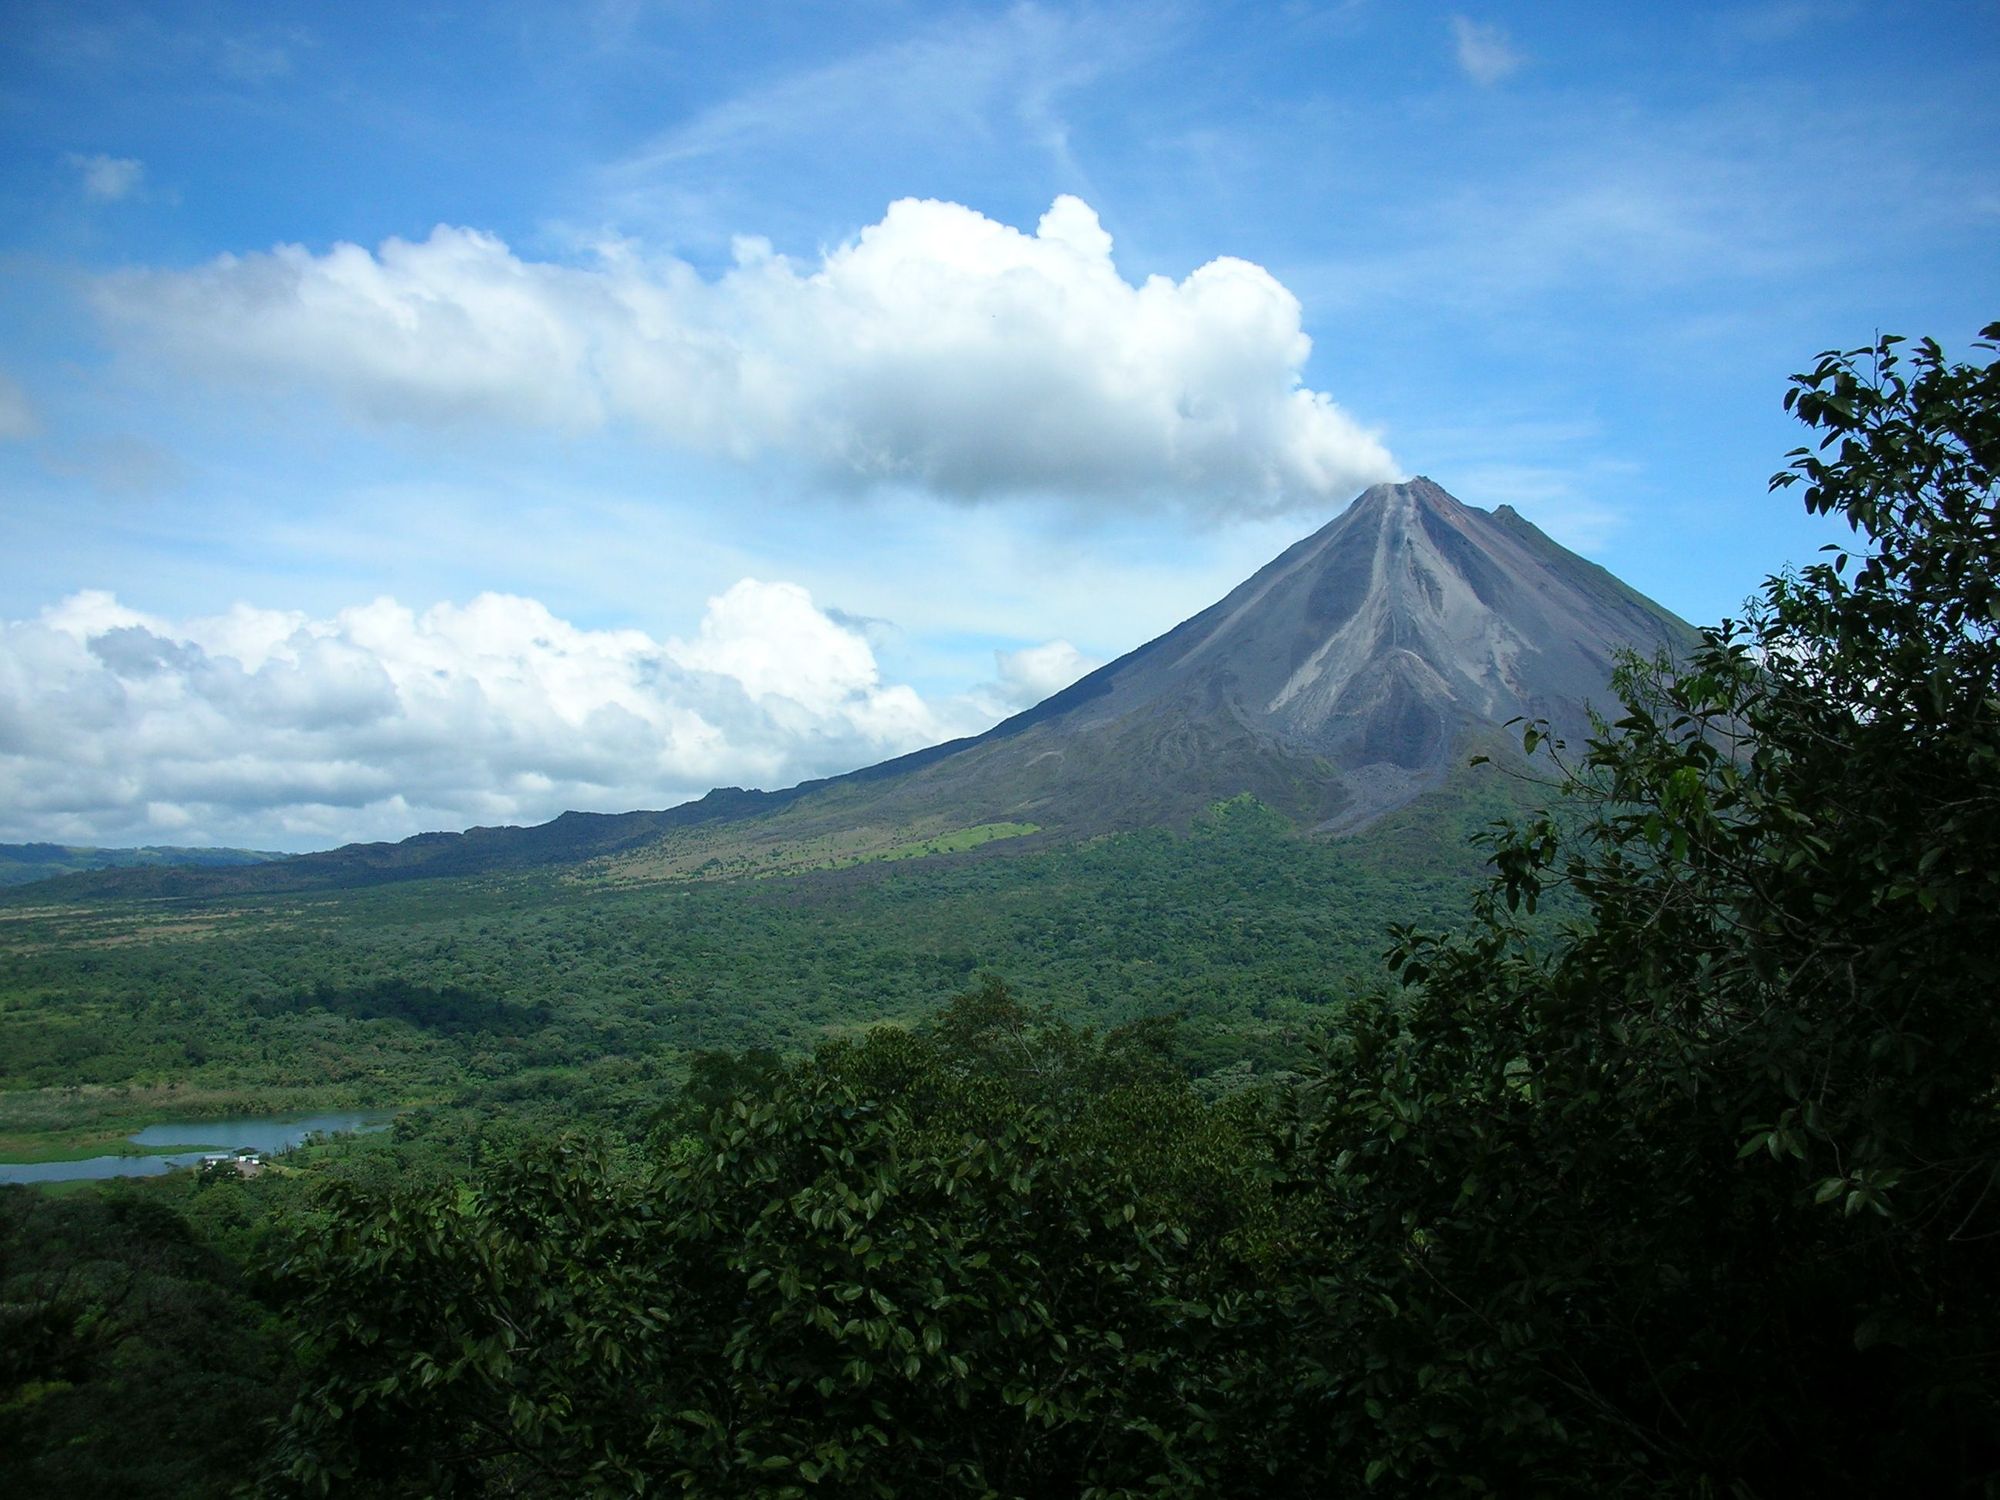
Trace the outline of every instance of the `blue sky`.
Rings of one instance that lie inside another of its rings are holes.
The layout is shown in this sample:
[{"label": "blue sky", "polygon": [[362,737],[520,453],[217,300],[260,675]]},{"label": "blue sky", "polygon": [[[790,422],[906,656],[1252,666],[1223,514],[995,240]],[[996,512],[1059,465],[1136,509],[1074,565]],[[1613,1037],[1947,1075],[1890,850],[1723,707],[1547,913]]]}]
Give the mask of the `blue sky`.
[{"label": "blue sky", "polygon": [[1692,621],[1713,621],[1826,536],[1764,483],[1799,437],[1779,409],[1786,374],[1882,328],[1963,343],[2000,311],[2000,6],[1990,4],[973,6],[890,4],[15,4],[0,56],[0,839],[247,844],[279,849],[678,801],[716,784],[785,785],[979,728],[1192,614],[1377,478],[1427,473],[1471,505],[1506,503]]}]

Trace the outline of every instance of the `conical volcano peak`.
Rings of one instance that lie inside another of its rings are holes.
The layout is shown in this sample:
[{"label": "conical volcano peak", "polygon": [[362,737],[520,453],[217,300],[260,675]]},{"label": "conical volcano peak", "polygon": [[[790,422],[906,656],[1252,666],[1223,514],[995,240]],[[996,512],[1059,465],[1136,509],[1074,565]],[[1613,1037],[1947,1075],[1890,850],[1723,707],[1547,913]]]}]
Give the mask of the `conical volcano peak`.
[{"label": "conical volcano peak", "polygon": [[1296,544],[1210,609],[987,737],[1004,739],[1017,726],[1085,733],[1159,716],[1226,726],[1286,755],[1339,766],[1352,794],[1340,822],[1356,822],[1394,805],[1449,771],[1468,736],[1525,715],[1581,730],[1591,702],[1605,700],[1617,652],[1685,640],[1688,628],[1593,565],[1566,551],[1507,506],[1491,513],[1464,504],[1427,476],[1370,487],[1324,528]]},{"label": "conical volcano peak", "polygon": [[856,773],[853,779],[907,780],[908,796],[944,797],[987,818],[1099,827],[1185,818],[1217,799],[1247,790],[1316,827],[1348,829],[1399,805],[1464,765],[1469,746],[1493,748],[1500,726],[1517,717],[1546,718],[1564,732],[1586,728],[1590,703],[1606,701],[1617,652],[1686,642],[1689,628],[1505,507],[1492,513],[1465,505],[1430,478],[1368,488],[1322,529],[1296,543],[1209,609],[978,738]]}]

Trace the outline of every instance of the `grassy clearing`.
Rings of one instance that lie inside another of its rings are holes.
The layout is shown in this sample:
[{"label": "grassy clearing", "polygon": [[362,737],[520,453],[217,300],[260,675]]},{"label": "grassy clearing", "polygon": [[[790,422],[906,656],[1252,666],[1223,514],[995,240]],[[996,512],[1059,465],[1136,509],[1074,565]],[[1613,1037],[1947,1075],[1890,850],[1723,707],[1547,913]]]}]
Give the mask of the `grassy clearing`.
[{"label": "grassy clearing", "polygon": [[24,1134],[17,1132],[0,1132],[0,1164],[36,1164],[85,1160],[102,1156],[147,1154],[153,1149],[137,1147],[127,1139],[129,1133],[95,1128],[87,1130],[55,1133]]},{"label": "grassy clearing", "polygon": [[771,874],[838,869],[880,861],[890,861],[964,852],[995,841],[1026,836],[1040,831],[1039,825],[1020,822],[993,822],[968,827],[848,855],[832,855],[816,862],[799,864],[787,870],[765,872]]},{"label": "grassy clearing", "polygon": [[93,1131],[63,1135],[22,1136],[0,1134],[0,1162],[10,1165],[55,1163],[88,1160],[104,1156],[134,1156],[171,1155],[220,1149],[219,1143],[198,1141],[142,1146],[133,1144],[126,1134],[109,1134]]},{"label": "grassy clearing", "polygon": [[613,857],[590,868],[590,878],[615,885],[686,881],[718,882],[742,879],[756,880],[845,869],[864,864],[958,854],[1001,840],[1019,838],[1042,831],[1039,824],[999,821],[954,828],[938,817],[892,827],[865,825],[832,833],[793,835],[781,830],[746,839],[734,830],[699,830],[667,838],[636,854]]}]

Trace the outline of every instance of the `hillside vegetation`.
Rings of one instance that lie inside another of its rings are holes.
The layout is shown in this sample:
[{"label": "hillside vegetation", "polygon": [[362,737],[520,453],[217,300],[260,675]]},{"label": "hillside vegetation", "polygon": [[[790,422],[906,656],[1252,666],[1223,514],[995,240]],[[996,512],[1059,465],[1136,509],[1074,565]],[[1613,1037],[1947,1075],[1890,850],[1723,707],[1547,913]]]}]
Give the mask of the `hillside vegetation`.
[{"label": "hillside vegetation", "polygon": [[638,882],[623,868],[580,879],[558,873],[407,882],[340,893],[0,907],[0,1146],[31,1149],[36,1137],[77,1131],[110,1150],[109,1127],[150,1114],[454,1101],[468,1108],[533,1096],[566,1111],[580,1094],[607,1089],[639,1101],[672,1079],[691,1052],[762,1047],[796,1054],[847,1028],[923,1014],[987,969],[1004,972],[1023,997],[1098,1024],[1185,1010],[1203,1039],[1198,1068],[1288,1066],[1304,1058],[1304,1038],[1345,983],[1378,971],[1388,921],[1455,907],[1478,865],[1464,838],[1510,805],[1507,782],[1494,775],[1379,827],[1365,841],[1313,842],[1251,801],[1220,804],[1184,835],[1152,830],[1012,853],[1013,839],[982,840],[957,854],[864,859],[808,848],[826,868],[729,882],[690,879]]}]

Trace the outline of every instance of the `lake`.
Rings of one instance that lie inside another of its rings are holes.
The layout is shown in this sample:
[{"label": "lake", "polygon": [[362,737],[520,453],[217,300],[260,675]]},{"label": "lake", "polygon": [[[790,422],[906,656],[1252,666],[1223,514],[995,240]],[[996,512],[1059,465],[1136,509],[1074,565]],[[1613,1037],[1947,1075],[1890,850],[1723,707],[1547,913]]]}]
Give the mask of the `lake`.
[{"label": "lake", "polygon": [[314,1134],[368,1133],[385,1129],[396,1113],[392,1109],[313,1114],[309,1116],[262,1117],[162,1123],[146,1127],[128,1137],[135,1147],[179,1146],[195,1148],[164,1154],[119,1154],[72,1161],[33,1163],[0,1162],[0,1183],[32,1183],[159,1175],[175,1168],[198,1163],[203,1154],[247,1147],[268,1154],[289,1150]]}]

